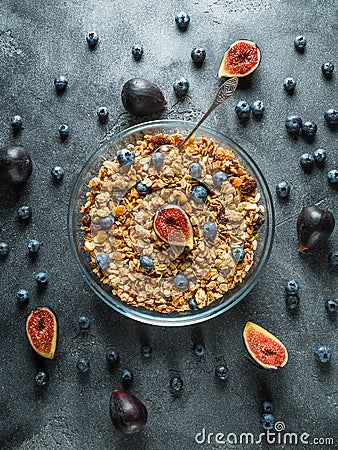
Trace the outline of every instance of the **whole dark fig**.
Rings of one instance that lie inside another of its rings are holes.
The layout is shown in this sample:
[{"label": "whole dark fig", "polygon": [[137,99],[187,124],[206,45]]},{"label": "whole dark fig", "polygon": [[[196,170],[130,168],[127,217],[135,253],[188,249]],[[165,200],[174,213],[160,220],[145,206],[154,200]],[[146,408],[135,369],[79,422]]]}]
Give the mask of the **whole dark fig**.
[{"label": "whole dark fig", "polygon": [[30,156],[28,152],[24,147],[18,146],[13,146],[9,145],[11,146],[6,146],[0,149],[0,183],[15,185],[22,184],[28,180],[32,172],[32,162]]},{"label": "whole dark fig", "polygon": [[165,105],[167,102],[160,88],[154,83],[142,78],[134,78],[127,81],[123,87],[121,95],[123,105],[130,114],[137,116],[144,116],[157,113],[163,110]]},{"label": "whole dark fig", "polygon": [[300,213],[297,220],[297,229],[298,239],[301,245],[298,251],[303,251],[314,247],[320,243],[327,240],[333,231],[335,226],[335,219],[331,212],[323,208],[314,205],[310,206],[304,207]]},{"label": "whole dark fig", "polygon": [[123,433],[130,434],[140,431],[146,424],[148,416],[146,407],[137,397],[124,390],[114,390],[110,400],[110,416],[113,424],[117,430]]}]

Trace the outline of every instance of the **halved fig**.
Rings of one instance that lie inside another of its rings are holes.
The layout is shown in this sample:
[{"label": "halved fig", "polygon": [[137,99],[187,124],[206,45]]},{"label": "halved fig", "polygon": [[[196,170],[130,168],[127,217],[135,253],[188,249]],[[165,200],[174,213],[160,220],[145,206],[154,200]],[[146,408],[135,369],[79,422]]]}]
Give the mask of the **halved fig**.
[{"label": "halved fig", "polygon": [[57,339],[57,321],[54,313],[48,307],[37,307],[31,311],[26,321],[26,331],[28,339],[33,349],[41,356],[49,359],[53,359],[55,354]]},{"label": "halved fig", "polygon": [[244,329],[243,334],[244,342],[247,350],[254,361],[265,369],[277,369],[285,366],[288,360],[288,353],[286,348],[280,340],[265,329],[258,325],[248,321]]},{"label": "halved fig", "polygon": [[219,68],[218,75],[219,78],[224,77],[244,77],[250,74],[259,66],[261,58],[261,53],[259,48],[256,43],[248,40],[238,40],[231,45],[226,51]]},{"label": "halved fig", "polygon": [[172,245],[181,246],[186,246],[191,249],[193,248],[193,229],[189,218],[185,211],[180,206],[172,204],[169,204],[159,207],[154,217],[153,225],[156,233],[161,240]]}]

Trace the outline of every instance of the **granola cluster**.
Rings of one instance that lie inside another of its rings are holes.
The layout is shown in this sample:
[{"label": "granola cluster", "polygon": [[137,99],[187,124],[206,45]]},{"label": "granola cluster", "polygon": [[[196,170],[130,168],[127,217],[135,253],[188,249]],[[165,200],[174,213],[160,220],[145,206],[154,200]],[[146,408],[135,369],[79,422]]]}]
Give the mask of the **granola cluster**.
[{"label": "granola cluster", "polygon": [[[177,147],[184,138],[180,135],[146,135],[134,145],[128,146],[135,154],[135,162],[130,166],[121,166],[117,159],[104,161],[97,176],[90,180],[86,203],[82,208],[82,229],[84,233],[84,248],[90,255],[94,272],[104,284],[110,285],[113,293],[129,304],[167,313],[189,310],[189,299],[194,298],[199,308],[203,308],[222,296],[243,280],[252,265],[260,227],[264,221],[264,207],[259,203],[260,195],[257,191],[257,184],[235,157],[231,149],[218,146],[213,140],[191,138],[180,151]],[[193,228],[194,242],[193,249],[169,245],[158,237],[153,227],[153,219],[158,208],[166,204],[177,204],[188,214]],[[202,183],[209,192],[205,202],[197,203],[191,195],[192,187]],[[164,156],[164,163],[161,169],[156,169],[151,163],[151,156],[161,144],[167,147],[162,152]],[[214,221],[217,225],[217,234],[214,240],[207,239],[203,234],[203,225]],[[173,279],[178,274],[184,274],[189,282],[188,288],[182,291],[175,286]],[[111,263],[104,271],[95,265],[97,254],[107,254]],[[191,162],[198,162],[202,169],[201,179],[196,180],[188,173]],[[219,170],[225,171],[227,179],[219,188],[214,185],[212,175]],[[154,262],[154,266],[150,271],[140,267],[141,256],[150,256]],[[233,256],[233,248],[243,248],[246,256],[239,263]],[[140,195],[135,187],[140,181],[151,191],[146,195]],[[101,226],[103,219],[113,215],[115,222],[109,229]]]}]

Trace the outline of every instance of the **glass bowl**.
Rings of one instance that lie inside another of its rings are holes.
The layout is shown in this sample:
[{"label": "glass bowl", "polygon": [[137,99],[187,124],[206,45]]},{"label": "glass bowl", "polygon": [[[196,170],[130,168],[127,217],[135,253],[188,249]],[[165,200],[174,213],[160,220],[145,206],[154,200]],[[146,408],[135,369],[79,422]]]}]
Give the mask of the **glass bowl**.
[{"label": "glass bowl", "polygon": [[112,287],[102,283],[94,273],[89,254],[83,248],[84,241],[81,229],[81,206],[86,203],[86,194],[89,190],[88,185],[89,181],[98,174],[99,169],[104,161],[115,158],[117,150],[137,141],[142,140],[144,135],[161,133],[174,134],[178,133],[184,136],[194,127],[194,123],[178,120],[158,120],[137,125],[117,133],[105,141],[92,155],[84,165],[73,188],[69,209],[68,224],[68,229],[71,248],[82,274],[89,285],[99,298],[115,310],[123,315],[141,322],[161,326],[177,326],[190,325],[210,319],[228,310],[235,305],[251,291],[264,271],[272,248],[274,233],[274,211],[270,192],[262,172],[245,150],[225,135],[207,127],[200,127],[195,134],[195,139],[203,138],[212,139],[219,145],[230,147],[234,153],[236,158],[257,182],[257,190],[261,195],[260,202],[265,208],[265,221],[260,230],[257,249],[254,254],[254,262],[243,281],[227,292],[222,298],[214,300],[210,305],[200,309],[181,312],[163,313],[155,311],[142,307],[135,307],[121,300],[112,293]]}]

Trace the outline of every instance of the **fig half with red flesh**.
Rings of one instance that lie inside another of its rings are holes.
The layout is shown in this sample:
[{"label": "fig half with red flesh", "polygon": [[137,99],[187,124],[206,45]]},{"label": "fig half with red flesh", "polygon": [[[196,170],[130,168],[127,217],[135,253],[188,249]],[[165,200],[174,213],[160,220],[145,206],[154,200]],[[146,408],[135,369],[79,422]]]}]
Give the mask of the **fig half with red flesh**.
[{"label": "fig half with red flesh", "polygon": [[193,249],[193,229],[189,218],[185,211],[180,206],[172,204],[167,204],[159,208],[155,214],[153,223],[154,229],[159,238],[170,245],[183,246],[187,246],[189,249]]},{"label": "fig half with red flesh", "polygon": [[257,44],[249,40],[238,40],[231,45],[226,51],[219,68],[218,75],[219,78],[224,77],[244,77],[250,74],[259,66],[261,58],[261,53]]},{"label": "fig half with red flesh", "polygon": [[54,313],[48,307],[37,307],[31,311],[26,321],[26,331],[28,339],[33,349],[41,356],[49,359],[53,359],[55,354],[57,339],[57,321]]},{"label": "fig half with red flesh", "polygon": [[285,366],[288,360],[288,353],[286,348],[282,342],[270,332],[258,325],[248,321],[244,328],[243,335],[244,341],[247,351],[255,362],[264,368],[269,369],[277,369]]}]

